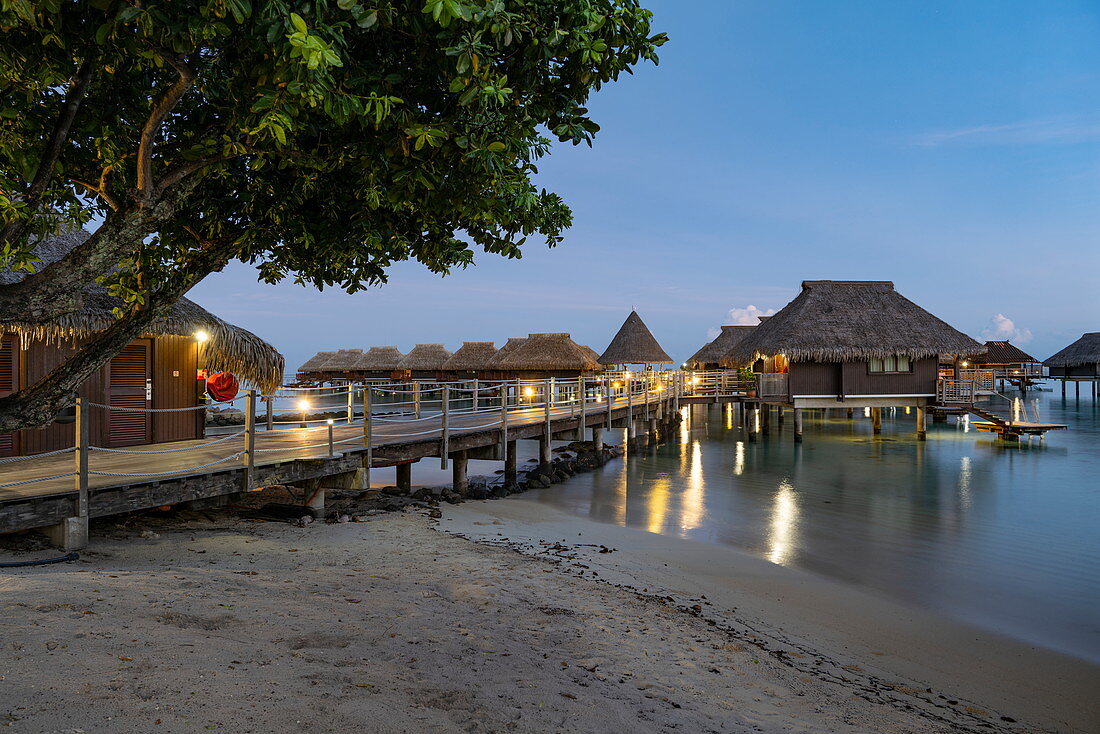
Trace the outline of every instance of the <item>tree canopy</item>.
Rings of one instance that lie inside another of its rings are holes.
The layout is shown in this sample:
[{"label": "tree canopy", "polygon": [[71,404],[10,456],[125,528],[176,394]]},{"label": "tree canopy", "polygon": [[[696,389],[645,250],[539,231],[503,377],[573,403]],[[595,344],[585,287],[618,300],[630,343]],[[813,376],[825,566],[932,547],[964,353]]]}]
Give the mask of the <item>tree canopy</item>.
[{"label": "tree canopy", "polygon": [[[515,258],[530,236],[554,246],[572,217],[561,197],[536,186],[532,179],[554,140],[590,144],[599,128],[585,108],[590,94],[643,61],[653,61],[665,35],[651,32],[651,13],[633,0],[444,0],[392,1],[320,0],[145,0],[0,0],[0,267],[30,272],[19,284],[0,287],[0,325],[44,323],[79,308],[84,288],[97,281],[119,297],[119,320],[44,380],[0,401],[0,430],[42,424],[69,399],[77,386],[199,280],[234,258],[255,264],[268,283],[290,278],[321,288],[334,285],[350,292],[384,282],[390,264],[413,258],[439,274],[470,264],[476,249]],[[36,271],[33,244],[42,237],[91,223],[98,224],[88,241],[55,264]]]}]

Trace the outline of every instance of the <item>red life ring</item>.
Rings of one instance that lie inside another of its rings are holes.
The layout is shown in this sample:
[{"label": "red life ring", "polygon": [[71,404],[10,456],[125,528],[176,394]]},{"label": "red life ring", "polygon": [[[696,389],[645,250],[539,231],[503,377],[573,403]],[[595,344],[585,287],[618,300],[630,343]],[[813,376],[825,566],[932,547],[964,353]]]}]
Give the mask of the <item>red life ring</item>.
[{"label": "red life ring", "polygon": [[218,372],[209,375],[206,381],[206,389],[211,398],[219,402],[229,401],[236,397],[239,391],[239,382],[234,374],[226,372]]}]

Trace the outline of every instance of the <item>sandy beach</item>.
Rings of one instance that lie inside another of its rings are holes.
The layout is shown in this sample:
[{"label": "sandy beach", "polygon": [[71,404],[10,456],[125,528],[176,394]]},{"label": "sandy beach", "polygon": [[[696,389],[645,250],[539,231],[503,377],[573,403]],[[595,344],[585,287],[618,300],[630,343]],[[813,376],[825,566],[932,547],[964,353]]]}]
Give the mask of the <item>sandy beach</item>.
[{"label": "sandy beach", "polygon": [[[414,511],[377,515],[367,522],[299,527],[244,521],[228,512],[143,533],[139,526],[100,531],[76,563],[6,571],[0,579],[4,621],[0,641],[0,715],[5,726],[27,732],[315,731],[430,732],[803,731],[807,732],[1086,731],[1096,722],[1096,672],[1056,656],[1013,649],[1008,641],[974,638],[983,655],[965,663],[972,649],[945,627],[921,627],[918,618],[880,619],[861,641],[843,637],[842,628],[884,612],[880,607],[841,624],[800,627],[802,593],[836,604],[829,591],[799,578],[772,585],[787,569],[770,574],[750,563],[707,572],[729,581],[698,586],[683,570],[691,554],[673,555],[668,567],[643,569],[649,554],[668,550],[628,539],[630,533],[550,514],[526,499],[447,506],[439,521]],[[913,635],[930,647],[912,656]],[[942,666],[928,666],[927,657],[944,657]]]}]

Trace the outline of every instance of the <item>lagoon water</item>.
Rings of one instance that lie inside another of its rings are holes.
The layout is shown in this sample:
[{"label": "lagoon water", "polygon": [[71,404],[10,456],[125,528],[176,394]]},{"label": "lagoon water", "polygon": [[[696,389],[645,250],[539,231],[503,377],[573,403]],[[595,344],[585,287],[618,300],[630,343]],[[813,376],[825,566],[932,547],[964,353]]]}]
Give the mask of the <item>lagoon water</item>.
[{"label": "lagoon water", "polygon": [[[804,443],[794,444],[790,419],[754,444],[747,440],[740,411],[724,406],[694,406],[676,438],[653,451],[637,453],[539,493],[540,501],[592,519],[705,542],[733,545],[773,562],[850,582],[1024,640],[1100,663],[1100,412],[1091,397],[1061,399],[1060,393],[1031,391],[1027,401],[1044,421],[1069,424],[1070,431],[1050,433],[1045,441],[1007,445],[965,423],[930,424],[927,443],[914,439],[914,415],[884,411],[883,434],[872,437],[870,421],[859,411],[851,422],[839,411],[829,416],[807,413]],[[1008,402],[991,403],[996,412],[1007,414]]]}]

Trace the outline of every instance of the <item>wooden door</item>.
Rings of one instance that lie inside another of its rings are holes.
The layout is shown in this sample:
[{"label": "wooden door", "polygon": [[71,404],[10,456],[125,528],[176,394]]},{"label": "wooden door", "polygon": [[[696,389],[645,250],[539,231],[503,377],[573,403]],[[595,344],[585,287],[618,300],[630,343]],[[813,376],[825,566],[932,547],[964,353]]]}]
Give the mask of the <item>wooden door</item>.
[{"label": "wooden door", "polygon": [[[19,385],[19,352],[17,336],[10,334],[0,335],[0,397],[5,397],[16,391]],[[0,433],[0,457],[16,455],[17,447],[17,434],[10,433]]]},{"label": "wooden door", "polygon": [[[149,340],[137,340],[127,346],[110,361],[107,377],[108,404],[116,407],[149,409],[152,403],[151,344]],[[151,443],[151,414],[147,412],[126,410],[109,410],[107,445],[113,447]]]}]

